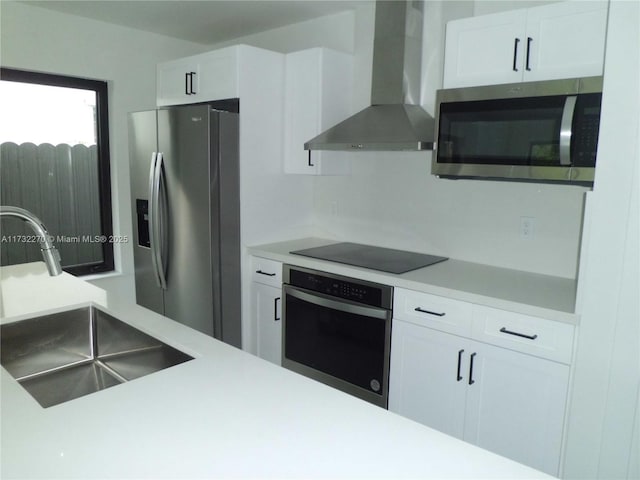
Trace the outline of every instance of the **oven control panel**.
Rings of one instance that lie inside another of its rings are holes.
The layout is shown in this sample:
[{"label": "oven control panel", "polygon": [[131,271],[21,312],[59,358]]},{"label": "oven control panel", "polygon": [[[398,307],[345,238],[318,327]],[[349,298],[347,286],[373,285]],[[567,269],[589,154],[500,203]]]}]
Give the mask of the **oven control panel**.
[{"label": "oven control panel", "polygon": [[349,279],[328,274],[306,270],[291,268],[289,271],[289,279],[288,283],[294,286],[321,293],[334,297],[368,305],[386,308],[390,308],[386,297],[391,297],[392,287],[374,284],[356,279]]}]

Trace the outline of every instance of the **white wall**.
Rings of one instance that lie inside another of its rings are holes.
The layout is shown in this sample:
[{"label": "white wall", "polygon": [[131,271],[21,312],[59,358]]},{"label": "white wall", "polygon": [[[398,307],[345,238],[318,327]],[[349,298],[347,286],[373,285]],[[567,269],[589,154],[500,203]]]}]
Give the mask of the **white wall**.
[{"label": "white wall", "polygon": [[241,43],[285,53],[316,47],[324,47],[354,54],[354,82],[356,86],[352,108],[354,113],[358,110],[368,105],[370,95],[373,28],[375,5],[374,0],[363,3],[354,10],[347,11],[255,34],[245,36],[211,46],[211,50],[229,45]]},{"label": "white wall", "polygon": [[[0,57],[3,66],[21,69],[84,77],[108,81],[109,90],[110,138],[114,233],[132,238],[127,137],[127,112],[154,108],[156,102],[155,87],[156,63],[206,50],[204,46],[122,27],[13,2],[2,1],[0,5],[1,22]],[[133,264],[132,244],[115,245],[116,267],[121,274],[93,282],[97,285],[128,300],[134,301]]]},{"label": "white wall", "polygon": [[[474,3],[474,16],[489,14],[517,9],[533,7],[552,3],[556,3],[562,0],[476,0]],[[576,0],[580,2],[585,0]]]},{"label": "white wall", "polygon": [[[431,152],[416,153],[360,153],[352,155],[352,175],[346,176],[312,178],[314,197],[313,218],[315,235],[328,238],[342,239],[444,255],[464,260],[570,278],[576,275],[581,227],[584,189],[576,187],[489,182],[440,180],[430,175]],[[355,10],[236,39],[229,43],[245,43],[285,52],[317,46],[324,46],[353,53],[355,61],[354,75],[356,87],[352,107],[354,113],[370,104],[370,94],[375,4],[369,1]],[[436,89],[441,88],[445,24],[448,20],[471,15],[482,9],[481,2],[464,1],[448,2],[427,1],[425,5],[425,21],[423,31],[423,61],[422,106],[433,114]],[[521,240],[519,234],[520,220],[522,216],[535,218],[535,234],[533,240]],[[489,8],[517,8],[518,2],[499,2]]]},{"label": "white wall", "polygon": [[632,478],[639,473],[638,446],[638,393],[640,389],[640,287],[639,231],[640,211],[640,56],[637,50],[629,51],[628,45],[640,45],[640,2],[613,0],[610,5],[603,92],[602,116],[598,150],[598,165],[593,193],[589,193],[586,208],[582,265],[580,270],[578,311],[581,315],[568,427],[565,467],[565,478]]},{"label": "white wall", "polygon": [[[582,190],[559,186],[438,179],[430,174],[430,153],[361,153],[352,162],[352,175],[348,177],[324,177],[316,180],[316,229],[319,236],[349,239],[353,241],[444,255],[463,260],[564,277],[574,277],[582,212]],[[523,216],[535,218],[535,233],[532,241],[519,238],[520,220]],[[335,201],[339,215],[332,217],[332,205]]]},{"label": "white wall", "polygon": [[236,44],[246,44],[283,53],[287,53],[299,50],[321,46],[343,51],[352,52],[354,48],[354,42],[353,29],[355,12],[350,10],[343,12],[266,31],[237,38],[210,46],[213,49]]},{"label": "white wall", "polygon": [[[411,153],[359,153],[352,155],[352,175],[340,177],[315,178],[315,228],[318,236],[447,255],[453,258],[545,274],[574,278],[576,274],[584,188],[535,184],[440,180],[430,174],[431,152]],[[423,62],[422,105],[430,113],[434,112],[435,91],[441,87],[445,24],[447,20],[472,15],[479,2],[426,2],[423,33]],[[519,235],[520,217],[535,217],[535,234],[533,240],[522,240]],[[370,85],[361,82],[355,104],[361,108],[367,105]],[[370,42],[373,30],[362,29],[357,33],[356,42]],[[371,69],[370,53],[362,51],[361,68]],[[519,2],[505,2],[510,9]]]}]

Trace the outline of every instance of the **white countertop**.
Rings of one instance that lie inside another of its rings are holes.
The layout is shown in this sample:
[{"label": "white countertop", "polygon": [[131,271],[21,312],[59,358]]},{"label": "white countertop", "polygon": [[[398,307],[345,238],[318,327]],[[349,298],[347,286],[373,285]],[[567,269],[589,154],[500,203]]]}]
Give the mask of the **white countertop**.
[{"label": "white countertop", "polygon": [[[4,369],[0,369],[1,401],[1,478],[176,478],[468,478],[551,478],[544,474],[431,429],[262,360],[135,305],[119,305],[82,281],[66,275],[52,279],[64,283],[66,306],[85,304],[88,299],[106,305],[106,310],[130,324],[195,357],[192,361],[46,409],[41,407]],[[52,287],[43,264],[1,268],[4,308],[18,316],[21,304],[27,315],[2,319],[2,324],[31,316],[34,310],[13,289],[19,286],[43,307],[49,297],[53,310],[61,310],[60,299],[45,294]]]},{"label": "white countertop", "polygon": [[253,255],[303,267],[327,271],[333,273],[447,297],[463,301],[573,324],[578,324],[579,317],[575,312],[576,280],[544,275],[450,259],[440,263],[401,274],[394,274],[291,254],[289,252],[333,243],[337,241],[317,238],[305,238],[295,240],[251,247],[249,251]]}]

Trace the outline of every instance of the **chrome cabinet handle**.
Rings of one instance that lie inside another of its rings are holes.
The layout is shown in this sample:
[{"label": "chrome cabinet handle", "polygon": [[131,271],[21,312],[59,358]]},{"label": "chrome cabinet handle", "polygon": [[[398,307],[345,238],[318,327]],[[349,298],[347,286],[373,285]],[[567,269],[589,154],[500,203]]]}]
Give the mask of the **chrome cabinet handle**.
[{"label": "chrome cabinet handle", "polygon": [[431,315],[442,317],[446,315],[446,313],[444,312],[436,312],[428,310],[422,309],[421,307],[417,307],[414,309],[416,312],[425,313]]},{"label": "chrome cabinet handle", "polygon": [[528,335],[512,331],[506,329],[506,327],[502,327],[500,330],[501,333],[503,333],[533,340],[534,340],[539,336],[536,334],[532,335]]}]

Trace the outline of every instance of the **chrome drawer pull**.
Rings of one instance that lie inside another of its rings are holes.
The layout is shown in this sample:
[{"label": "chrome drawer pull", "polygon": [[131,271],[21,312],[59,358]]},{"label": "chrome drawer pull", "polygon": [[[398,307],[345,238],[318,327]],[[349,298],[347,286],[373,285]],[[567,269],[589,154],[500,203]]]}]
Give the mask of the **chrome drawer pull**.
[{"label": "chrome drawer pull", "polygon": [[276,275],[276,273],[268,273],[261,270],[257,270],[256,273],[272,277]]},{"label": "chrome drawer pull", "polygon": [[536,334],[532,335],[528,335],[520,333],[507,330],[504,326],[500,330],[500,332],[508,334],[525,338],[532,340],[534,340],[539,336]]},{"label": "chrome drawer pull", "polygon": [[419,307],[416,307],[414,310],[421,313],[424,313],[437,316],[442,317],[446,315],[447,314],[443,312],[441,313],[435,312],[423,309]]}]

